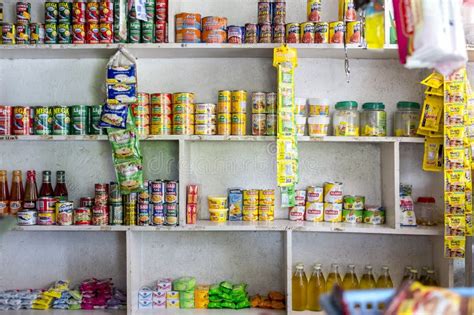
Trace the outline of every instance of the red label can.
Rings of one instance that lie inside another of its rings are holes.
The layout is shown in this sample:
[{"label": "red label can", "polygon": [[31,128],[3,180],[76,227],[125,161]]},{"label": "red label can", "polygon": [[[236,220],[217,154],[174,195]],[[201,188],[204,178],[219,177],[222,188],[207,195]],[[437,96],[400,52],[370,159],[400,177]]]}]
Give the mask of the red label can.
[{"label": "red label can", "polygon": [[57,199],[56,198],[48,197],[40,197],[36,202],[36,208],[39,213],[44,212],[55,212],[55,205],[57,201]]},{"label": "red label can", "polygon": [[17,107],[13,107],[12,128],[12,134],[15,135],[28,135],[30,132],[30,107],[20,106],[15,106]]},{"label": "red label can", "polygon": [[99,24],[95,23],[88,23],[86,26],[86,43],[89,44],[98,44],[99,42]]},{"label": "red label can", "polygon": [[93,207],[92,212],[92,225],[107,225],[108,223],[108,207],[106,206],[97,206],[97,205]]},{"label": "red label can", "polygon": [[99,21],[99,3],[94,1],[89,1],[91,2],[87,2],[86,9],[86,22],[91,23],[98,23]]},{"label": "red label can", "polygon": [[99,39],[100,43],[113,43],[113,24],[111,23],[100,23]]},{"label": "red label can", "polygon": [[12,112],[12,108],[13,107],[0,105],[0,135],[11,135],[11,122]]},{"label": "red label can", "polygon": [[72,24],[72,43],[75,44],[83,44],[86,42],[85,39],[85,24],[82,23]]},{"label": "red label can", "polygon": [[186,223],[189,224],[196,224],[197,218],[197,205],[195,204],[187,204],[186,211]]},{"label": "red label can", "polygon": [[114,7],[113,1],[109,0],[101,0],[99,4],[99,19],[100,23],[113,23],[114,21],[114,15],[113,11]]},{"label": "red label can", "polygon": [[198,202],[198,185],[194,185],[188,185],[187,188],[187,204],[197,204]]},{"label": "red label can", "polygon": [[90,225],[91,223],[91,210],[90,208],[82,207],[80,208],[76,208],[74,211],[74,224],[77,225]]},{"label": "red label can", "polygon": [[167,22],[168,12],[168,0],[156,0],[155,7],[155,15],[156,21],[160,21]]},{"label": "red label can", "polygon": [[75,24],[82,24],[86,22],[85,11],[86,13],[86,2],[83,0],[74,0],[74,1],[72,5],[72,23]]},{"label": "red label can", "polygon": [[81,197],[80,200],[80,207],[82,208],[86,207],[87,208],[91,208],[94,204],[94,198],[90,197]]},{"label": "red label can", "polygon": [[168,29],[167,22],[163,21],[157,21],[155,25],[155,42],[158,43],[164,43],[168,42],[168,32],[167,27]]}]

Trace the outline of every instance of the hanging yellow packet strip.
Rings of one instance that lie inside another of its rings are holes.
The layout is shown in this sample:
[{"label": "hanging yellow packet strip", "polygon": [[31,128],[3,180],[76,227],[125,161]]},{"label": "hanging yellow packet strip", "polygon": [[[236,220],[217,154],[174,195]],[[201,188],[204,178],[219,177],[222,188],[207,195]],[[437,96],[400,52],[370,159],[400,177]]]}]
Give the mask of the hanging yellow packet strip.
[{"label": "hanging yellow packet strip", "polygon": [[427,137],[425,140],[424,147],[423,170],[428,171],[435,171],[439,172],[443,170],[443,139],[437,138],[433,138]]}]

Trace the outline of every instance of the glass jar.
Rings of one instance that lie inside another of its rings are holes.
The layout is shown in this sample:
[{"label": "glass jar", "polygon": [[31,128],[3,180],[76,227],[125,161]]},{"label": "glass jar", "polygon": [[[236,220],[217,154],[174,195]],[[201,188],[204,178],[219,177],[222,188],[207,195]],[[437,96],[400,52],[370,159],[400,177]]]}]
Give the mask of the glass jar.
[{"label": "glass jar", "polygon": [[435,206],[435,198],[431,197],[419,197],[415,206],[415,210],[416,220],[418,225],[429,226],[436,225],[435,214],[436,207]]},{"label": "glass jar", "polygon": [[397,110],[394,116],[394,135],[398,137],[413,137],[417,135],[416,132],[418,127],[420,116],[420,104],[415,102],[397,102]]},{"label": "glass jar", "polygon": [[336,110],[334,114],[333,125],[334,136],[359,136],[359,120],[358,103],[354,101],[344,101],[336,103],[335,108]]},{"label": "glass jar", "polygon": [[385,107],[383,103],[378,103],[374,102],[372,103],[364,103],[362,107],[363,111],[361,113],[361,136],[375,136],[382,137],[386,136],[386,116]]}]

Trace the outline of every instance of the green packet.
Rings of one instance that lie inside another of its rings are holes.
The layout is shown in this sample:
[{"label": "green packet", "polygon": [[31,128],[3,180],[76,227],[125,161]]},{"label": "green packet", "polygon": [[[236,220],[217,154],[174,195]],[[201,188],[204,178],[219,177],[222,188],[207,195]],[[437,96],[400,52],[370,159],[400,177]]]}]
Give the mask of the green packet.
[{"label": "green packet", "polygon": [[125,129],[116,129],[108,128],[108,139],[112,146],[112,152],[115,164],[121,162],[127,159],[136,158],[142,158],[141,153],[139,149],[137,136],[133,130]]},{"label": "green packet", "polygon": [[236,305],[232,302],[222,302],[221,304],[222,308],[233,309],[235,309]]},{"label": "green packet", "polygon": [[213,284],[215,285],[211,285],[209,289],[209,295],[220,295],[222,293],[218,284]]},{"label": "green packet", "polygon": [[208,309],[221,309],[222,307],[220,302],[209,302],[208,305]]},{"label": "green packet", "polygon": [[143,190],[143,176],[142,163],[141,159],[133,159],[115,165],[115,167],[118,183],[119,181],[120,189],[121,193],[125,194],[129,194],[135,192],[139,192]]},{"label": "green packet", "polygon": [[188,291],[194,289],[196,285],[196,279],[193,277],[182,277],[173,281],[173,290],[178,291]]},{"label": "green packet", "polygon": [[231,282],[227,281],[222,281],[219,285],[221,289],[226,289],[225,291],[227,292],[228,290],[232,290],[233,286]]},{"label": "green packet", "polygon": [[212,302],[221,302],[222,300],[223,299],[219,296],[215,295],[210,295],[209,297],[209,301]]},{"label": "green packet", "polygon": [[247,300],[248,301],[243,301],[238,303],[235,305],[235,309],[251,308],[249,307],[251,307],[251,303]]}]

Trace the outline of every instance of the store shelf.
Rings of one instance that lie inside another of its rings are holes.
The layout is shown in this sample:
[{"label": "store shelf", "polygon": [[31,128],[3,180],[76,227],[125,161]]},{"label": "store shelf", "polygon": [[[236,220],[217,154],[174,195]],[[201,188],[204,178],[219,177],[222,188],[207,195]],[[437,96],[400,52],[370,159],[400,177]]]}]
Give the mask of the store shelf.
[{"label": "store shelf", "polygon": [[[287,313],[283,310],[273,310],[265,309],[251,308],[249,309],[234,310],[226,309],[187,309],[171,309],[155,310],[139,310],[132,313],[134,314],[145,315],[149,314],[178,315],[232,315],[230,314],[239,315],[282,315]],[[316,312],[312,314],[317,314]]]},{"label": "store shelf", "polygon": [[17,226],[13,229],[16,231],[45,231],[68,232],[88,232],[86,231],[95,232],[99,231],[106,232],[116,232],[125,231],[129,230],[130,226],[104,226],[82,225],[60,226],[53,225],[47,226],[37,225],[32,226]]},{"label": "store shelf", "polygon": [[95,310],[91,311],[83,310],[55,310],[51,309],[49,310],[29,310],[7,311],[2,311],[1,314],[10,315],[123,315],[127,314],[127,310]]}]

